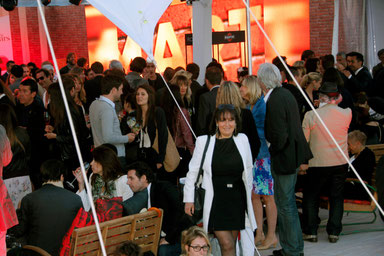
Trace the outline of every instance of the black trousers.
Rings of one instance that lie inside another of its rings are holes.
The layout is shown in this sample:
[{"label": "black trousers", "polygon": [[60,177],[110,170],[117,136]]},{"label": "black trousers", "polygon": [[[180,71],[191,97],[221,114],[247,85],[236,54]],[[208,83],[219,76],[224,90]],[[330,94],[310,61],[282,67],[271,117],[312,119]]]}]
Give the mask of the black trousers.
[{"label": "black trousers", "polygon": [[[343,206],[344,201],[343,194],[344,185],[346,176],[348,164],[343,165],[328,167],[313,167],[308,169],[307,174],[307,181],[304,188],[303,211],[303,233],[310,235],[317,235],[318,223],[319,201],[320,193],[325,189],[329,197],[330,206],[329,217],[326,230],[329,235],[340,235],[342,228]],[[324,187],[325,184],[328,187]]]}]

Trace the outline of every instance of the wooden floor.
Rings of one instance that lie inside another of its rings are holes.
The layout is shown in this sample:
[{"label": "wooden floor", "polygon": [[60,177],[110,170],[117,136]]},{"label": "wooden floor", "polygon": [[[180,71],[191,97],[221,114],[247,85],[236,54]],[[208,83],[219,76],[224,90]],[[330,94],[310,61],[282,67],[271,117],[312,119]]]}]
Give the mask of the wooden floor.
[{"label": "wooden floor", "polygon": [[[346,235],[340,236],[340,240],[334,244],[328,243],[327,234],[325,228],[320,228],[318,234],[318,243],[304,242],[304,254],[307,256],[336,256],[355,255],[380,256],[378,255],[384,256],[384,231],[374,232],[369,232]],[[348,231],[352,231],[357,229],[382,228],[384,229],[384,223],[379,215],[374,224],[354,226],[347,226],[343,228],[343,232]],[[354,213],[343,217],[343,223],[347,223],[371,220],[372,215],[370,214]],[[326,223],[326,219],[328,218],[328,211],[321,209],[319,214],[322,221]],[[274,249],[263,251],[259,251],[260,255],[272,255],[272,251],[281,248],[278,244],[278,247]]]}]

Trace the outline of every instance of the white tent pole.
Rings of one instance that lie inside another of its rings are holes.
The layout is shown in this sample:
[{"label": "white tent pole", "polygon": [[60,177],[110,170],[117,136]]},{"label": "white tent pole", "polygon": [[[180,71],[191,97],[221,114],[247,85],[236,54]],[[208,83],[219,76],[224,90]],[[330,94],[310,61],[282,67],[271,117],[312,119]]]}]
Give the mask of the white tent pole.
[{"label": "white tent pole", "polygon": [[[247,32],[247,41],[248,59],[248,74],[251,75],[252,75],[252,51],[251,34],[251,22],[250,15],[251,9],[249,8],[247,8],[246,13],[246,18],[247,24],[246,28]],[[250,0],[247,0],[247,6],[249,6],[249,4]]]},{"label": "white tent pole", "polygon": [[332,53],[335,57],[339,50],[338,49],[339,31],[339,9],[340,3],[339,5],[339,0],[334,0],[334,20],[333,29],[332,48]]},{"label": "white tent pole", "polygon": [[73,122],[72,118],[68,104],[62,80],[60,75],[58,66],[50,36],[40,1],[41,0],[37,0],[38,7],[44,27],[45,32],[47,37],[48,43],[51,53],[59,83],[61,92],[63,99],[72,134],[76,150],[80,164],[81,170],[86,188],[89,202],[91,206],[92,212],[95,222],[97,232],[103,256],[107,256],[105,248],[104,243],[100,229],[99,223],[93,201],[92,191],[87,180],[87,176],[85,171],[82,157]]},{"label": "white tent pole", "polygon": [[[295,83],[297,88],[299,89],[305,99],[308,103],[311,108],[330,137],[336,146],[355,174],[356,176],[359,180],[361,184],[367,192],[378,208],[380,212],[384,215],[384,212],[376,200],[363,181],[358,173],[349,160],[350,159],[346,156],[329,130],[322,119],[317,112],[313,106],[311,102],[303,91],[303,90],[298,83],[289,69],[287,65],[283,60],[281,56],[261,25],[256,18],[252,12],[251,13],[252,17],[253,17],[261,31],[271,46],[289,74]],[[243,2],[248,10],[250,9],[249,5],[243,0]]]}]

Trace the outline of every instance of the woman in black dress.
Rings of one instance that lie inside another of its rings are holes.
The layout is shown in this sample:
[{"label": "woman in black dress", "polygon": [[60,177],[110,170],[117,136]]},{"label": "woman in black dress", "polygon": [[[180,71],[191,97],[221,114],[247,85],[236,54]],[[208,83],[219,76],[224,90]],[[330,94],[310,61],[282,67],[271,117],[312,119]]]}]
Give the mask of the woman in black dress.
[{"label": "woman in black dress", "polygon": [[[252,180],[252,156],[250,146],[246,135],[238,132],[240,128],[240,117],[234,106],[229,104],[224,104],[218,106],[214,114],[213,122],[214,132],[210,139],[203,165],[203,186],[205,190],[205,195],[203,215],[203,222],[205,230],[213,231],[218,239],[221,248],[221,252],[223,256],[229,255],[234,256],[236,253],[236,240],[239,230],[245,229],[246,223],[253,231],[256,226],[251,200]],[[194,184],[197,178],[202,157],[205,146],[208,140],[208,136],[201,136],[197,138],[195,150],[189,166],[189,171],[187,175],[184,191],[185,213],[192,216],[194,212]]]}]

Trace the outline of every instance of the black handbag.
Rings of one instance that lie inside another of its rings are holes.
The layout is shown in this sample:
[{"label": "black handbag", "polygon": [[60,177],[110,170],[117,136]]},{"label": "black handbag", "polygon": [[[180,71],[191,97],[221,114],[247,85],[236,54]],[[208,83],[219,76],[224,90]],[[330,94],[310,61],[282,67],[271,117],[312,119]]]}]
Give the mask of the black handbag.
[{"label": "black handbag", "polygon": [[194,210],[193,219],[194,223],[198,222],[202,219],[203,215],[204,202],[205,194],[205,189],[202,188],[203,174],[203,164],[205,160],[206,152],[208,148],[210,140],[210,135],[208,135],[202,158],[201,165],[200,163],[199,173],[197,177],[197,179],[195,183],[194,206]]}]

